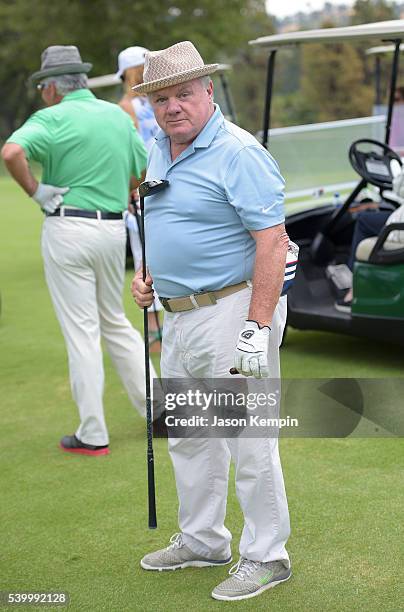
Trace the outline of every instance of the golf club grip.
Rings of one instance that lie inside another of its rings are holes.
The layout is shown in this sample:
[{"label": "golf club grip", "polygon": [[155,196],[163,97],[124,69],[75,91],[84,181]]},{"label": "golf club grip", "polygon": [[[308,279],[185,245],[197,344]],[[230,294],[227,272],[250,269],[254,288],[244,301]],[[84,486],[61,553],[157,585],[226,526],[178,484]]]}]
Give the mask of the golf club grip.
[{"label": "golf club grip", "polygon": [[138,230],[140,240],[142,246],[143,240],[143,234],[142,230],[141,219],[139,218],[139,214],[137,205],[137,201],[132,197],[131,199],[131,203],[134,209],[134,214]]},{"label": "golf club grip", "polygon": [[[142,247],[142,261],[145,262],[146,255],[145,254],[144,228],[144,198],[140,198],[140,204],[141,216],[139,221],[139,217],[135,201],[133,200],[132,205],[134,201],[135,202],[134,206],[135,210],[135,215]],[[161,344],[162,338],[162,332],[159,319],[158,313],[156,309],[156,304],[154,300],[153,305],[154,314],[158,333],[158,338]],[[142,271],[143,277],[143,281],[145,281],[147,270],[145,264]]]},{"label": "golf club grip", "polygon": [[141,222],[140,224],[141,228],[141,233],[140,233],[142,253],[142,279],[144,283],[147,273],[146,253],[145,244],[144,219],[144,198],[140,196],[140,200]]}]

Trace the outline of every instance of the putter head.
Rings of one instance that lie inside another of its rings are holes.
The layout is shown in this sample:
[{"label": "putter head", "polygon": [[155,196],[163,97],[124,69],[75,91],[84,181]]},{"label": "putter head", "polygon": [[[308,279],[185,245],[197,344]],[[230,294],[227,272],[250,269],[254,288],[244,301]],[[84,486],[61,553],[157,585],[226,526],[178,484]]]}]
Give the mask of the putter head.
[{"label": "putter head", "polygon": [[169,180],[163,180],[153,179],[155,180],[145,181],[139,185],[139,194],[142,199],[150,195],[152,195],[167,188],[169,184]]}]

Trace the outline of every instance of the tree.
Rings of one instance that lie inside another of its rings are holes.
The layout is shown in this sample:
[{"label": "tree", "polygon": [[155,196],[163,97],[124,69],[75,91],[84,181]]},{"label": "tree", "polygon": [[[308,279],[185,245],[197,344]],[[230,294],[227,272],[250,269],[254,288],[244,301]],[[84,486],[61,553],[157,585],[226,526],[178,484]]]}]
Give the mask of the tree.
[{"label": "tree", "polygon": [[396,9],[392,4],[388,4],[385,0],[356,0],[356,1],[353,7],[351,23],[353,25],[383,21],[393,20],[397,18]]},{"label": "tree", "polygon": [[230,75],[229,80],[235,99],[238,123],[252,133],[256,133],[262,126],[262,119],[265,96],[265,89],[267,58],[267,52],[248,45],[248,41],[264,35],[272,35],[275,31],[274,24],[271,17],[266,13],[264,2],[255,2],[255,11],[244,12],[244,25],[246,37],[235,55],[233,62],[233,69]]},{"label": "tree", "polygon": [[2,93],[0,100],[0,139],[6,136],[26,119],[41,104],[32,87],[26,85],[26,81],[30,74],[38,69],[42,50],[51,44],[74,44],[79,47],[83,60],[93,62],[93,75],[109,73],[115,71],[118,52],[128,46],[137,44],[153,49],[161,49],[181,40],[191,39],[207,62],[228,60],[239,48],[247,47],[247,42],[251,34],[250,21],[258,20],[265,15],[265,0],[136,0],[66,0],[60,3],[49,0],[37,0],[33,3],[28,3],[24,0],[0,0],[0,89]]},{"label": "tree", "polygon": [[[306,45],[303,52],[302,73],[302,91],[306,107],[310,108],[316,113],[318,121],[334,120],[357,117],[371,114],[372,96],[372,91],[370,87],[364,84],[364,68],[362,60],[356,48],[350,44],[331,43]],[[327,23],[324,27],[331,27],[333,24]]]},{"label": "tree", "polygon": [[302,92],[307,106],[316,112],[319,121],[334,120],[362,116],[371,114],[372,94],[372,89],[363,84],[363,66],[357,51],[352,46],[343,44],[331,44],[327,45],[312,45],[305,47],[303,54]]},{"label": "tree", "polygon": [[[398,16],[396,7],[392,4],[387,4],[386,0],[356,0],[353,9],[351,20],[352,25],[392,20],[396,19]],[[373,85],[375,76],[375,57],[366,55],[366,50],[370,47],[368,42],[356,44],[356,46],[363,63],[364,69],[364,82],[369,85]],[[391,56],[380,56],[381,90],[387,94],[390,75]]]}]

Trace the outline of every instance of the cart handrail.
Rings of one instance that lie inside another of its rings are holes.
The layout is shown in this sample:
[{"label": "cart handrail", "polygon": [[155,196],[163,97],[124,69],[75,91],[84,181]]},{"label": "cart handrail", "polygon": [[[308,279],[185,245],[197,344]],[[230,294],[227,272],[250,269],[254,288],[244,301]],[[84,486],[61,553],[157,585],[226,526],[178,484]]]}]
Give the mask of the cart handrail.
[{"label": "cart handrail", "polygon": [[[369,48],[365,52],[366,55],[380,55],[388,53],[392,53],[396,50],[394,45],[384,45],[382,46],[378,46]],[[404,44],[400,44],[400,52],[404,51]]]},{"label": "cart handrail", "polygon": [[368,259],[369,263],[378,264],[387,264],[404,263],[404,242],[400,248],[389,250],[383,249],[384,245],[392,231],[399,230],[404,231],[404,222],[399,223],[392,223],[388,224],[383,227],[371,252]]}]

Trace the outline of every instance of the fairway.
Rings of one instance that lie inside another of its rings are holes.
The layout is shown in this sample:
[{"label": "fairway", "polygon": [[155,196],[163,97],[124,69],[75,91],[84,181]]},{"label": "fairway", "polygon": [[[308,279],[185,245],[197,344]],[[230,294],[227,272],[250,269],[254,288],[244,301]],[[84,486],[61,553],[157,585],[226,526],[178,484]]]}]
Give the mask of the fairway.
[{"label": "fairway", "polygon": [[[78,423],[76,409],[70,394],[65,347],[45,284],[40,253],[41,212],[8,178],[0,178],[0,286],[3,310],[0,321],[1,527],[0,591],[68,591],[71,612],[128,611],[163,612],[204,611],[233,608],[239,610],[304,611],[403,610],[400,574],[404,563],[402,513],[404,505],[402,439],[282,439],[281,450],[292,523],[292,535],[288,544],[294,574],[291,581],[257,598],[231,604],[216,602],[209,597],[213,587],[226,577],[224,568],[191,569],[157,574],[139,569],[141,555],[166,545],[177,528],[177,506],[174,481],[164,439],[155,441],[158,530],[147,530],[145,422],[135,413],[106,355],[105,411],[110,434],[111,455],[97,458],[64,454],[57,448],[60,437],[73,433]],[[320,333],[290,331],[281,357],[284,377],[378,377],[403,376],[403,349],[359,339]],[[231,477],[226,524],[233,534],[233,557],[236,563],[242,522]],[[126,314],[138,328],[142,318],[129,293],[130,277],[128,272],[125,294]]]}]

